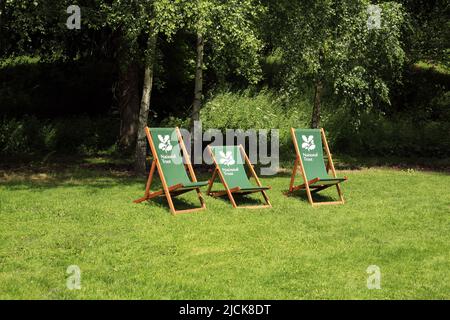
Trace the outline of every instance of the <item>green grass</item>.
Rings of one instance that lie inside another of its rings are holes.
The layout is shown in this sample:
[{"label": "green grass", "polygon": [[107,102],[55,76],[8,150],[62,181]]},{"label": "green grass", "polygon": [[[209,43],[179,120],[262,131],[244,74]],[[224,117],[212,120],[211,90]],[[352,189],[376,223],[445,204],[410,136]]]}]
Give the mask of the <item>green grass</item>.
[{"label": "green grass", "polygon": [[[449,174],[383,168],[340,171],[350,178],[342,187],[348,204],[341,206],[310,208],[303,194],[288,198],[282,194],[289,184],[289,173],[262,179],[263,183],[273,186],[269,193],[274,209],[248,210],[233,210],[227,200],[207,198],[207,211],[173,217],[169,213],[164,200],[137,205],[131,202],[142,195],[146,177],[136,178],[123,172],[92,167],[80,165],[56,169],[46,168],[29,171],[16,170],[0,171],[0,299],[118,299],[399,299],[450,299],[450,178]],[[381,290],[367,290],[367,267],[374,264],[382,268]],[[81,290],[70,291],[66,287],[68,265],[78,265],[81,269]],[[197,204],[194,192],[181,197],[178,205]],[[335,198],[335,189],[323,194]]]},{"label": "green grass", "polygon": [[443,63],[435,63],[428,61],[420,61],[415,64],[415,67],[419,68],[423,70],[430,70],[446,75],[450,75],[450,68],[447,63],[447,65]]}]

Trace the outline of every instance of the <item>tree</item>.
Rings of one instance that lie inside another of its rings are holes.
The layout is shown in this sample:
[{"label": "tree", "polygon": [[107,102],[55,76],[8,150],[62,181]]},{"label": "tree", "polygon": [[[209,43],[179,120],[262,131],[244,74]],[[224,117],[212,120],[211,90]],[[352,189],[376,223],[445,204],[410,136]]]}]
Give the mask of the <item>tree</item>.
[{"label": "tree", "polygon": [[277,46],[283,48],[283,55],[287,68],[287,86],[293,89],[298,88],[304,83],[310,83],[314,89],[314,96],[311,127],[316,128],[320,126],[321,112],[321,104],[324,90],[331,91],[341,104],[350,105],[354,109],[378,107],[389,104],[389,84],[399,76],[404,60],[404,51],[400,40],[403,21],[403,11],[401,6],[395,2],[380,4],[382,11],[381,29],[368,29],[368,12],[369,0],[347,0],[343,1],[327,0],[311,0],[298,2],[285,1],[268,3],[271,10],[270,22],[278,36],[272,36]]},{"label": "tree", "polygon": [[111,29],[113,34],[117,34],[117,40],[115,48],[117,52],[116,60],[118,65],[119,73],[117,96],[121,120],[119,145],[122,150],[130,150],[136,147],[137,137],[139,130],[140,98],[139,96],[141,91],[139,87],[143,60],[142,57],[144,51],[140,42],[140,38],[145,31],[145,28],[150,29],[150,26],[146,26],[148,6],[147,2],[139,3],[135,1],[114,1],[110,3],[102,2],[101,7],[106,16],[106,25]]},{"label": "tree", "polygon": [[213,0],[186,1],[184,8],[188,29],[193,30],[196,36],[196,52],[194,98],[192,106],[191,125],[193,129],[194,122],[199,120],[203,94],[203,70],[205,66],[205,45],[209,45],[208,50],[211,54],[210,61],[217,66],[216,70],[221,76],[233,69],[236,74],[245,77],[250,83],[256,83],[261,77],[261,70],[259,64],[259,60],[262,44],[257,35],[255,21],[257,16],[261,13],[263,8],[257,1],[249,0],[231,0],[227,1]]},{"label": "tree", "polygon": [[104,45],[100,30],[101,13],[97,3],[87,0],[76,2],[82,7],[83,17],[82,30],[69,30],[66,25],[66,20],[69,16],[66,12],[67,8],[75,2],[68,0],[57,1],[45,0],[40,1],[22,0],[6,1],[2,0],[0,4],[0,50],[0,56],[39,55],[42,60],[69,60],[78,57],[85,57],[93,52],[98,53],[94,48]]},{"label": "tree", "polygon": [[140,69],[139,57],[131,55],[129,51],[120,47],[124,44],[123,31],[119,31],[119,37],[117,45],[118,52],[116,62],[118,65],[118,72],[117,91],[116,95],[121,119],[118,146],[123,151],[130,151],[135,145],[138,131],[140,90],[139,88],[140,78]]},{"label": "tree", "polygon": [[204,39],[202,34],[199,31],[197,34],[196,46],[197,50],[197,55],[195,69],[195,76],[194,95],[194,99],[192,107],[192,113],[191,128],[193,128],[195,121],[199,121],[200,117],[200,111],[202,102],[203,90],[203,67],[204,61],[203,63],[204,57]]},{"label": "tree", "polygon": [[150,108],[150,102],[153,84],[153,78],[155,59],[155,54],[157,42],[156,33],[149,34],[148,45],[144,67],[145,70],[144,75],[144,79],[143,90],[139,114],[135,160],[135,169],[136,173],[145,172],[146,167],[145,166],[146,160],[145,158],[147,147],[146,135],[144,130],[148,123],[148,116]]},{"label": "tree", "polygon": [[[116,93],[120,113],[121,123],[119,135],[119,146],[125,150],[133,147],[136,139],[138,114],[139,110],[139,77],[140,65],[139,60],[137,34],[133,33],[135,20],[125,19],[125,15],[119,14],[121,8],[130,13],[133,1],[123,2],[113,2],[117,5],[110,5],[105,1],[90,0],[72,1],[68,0],[55,2],[48,0],[41,1],[17,0],[2,2],[5,9],[1,11],[5,21],[0,28],[6,28],[5,32],[0,32],[1,54],[10,56],[27,55],[39,56],[41,60],[56,60],[73,61],[82,57],[91,57],[95,59],[113,58],[117,60],[119,78]],[[81,7],[82,19],[81,30],[69,30],[65,25],[67,17],[66,8],[75,3]]]},{"label": "tree", "polygon": [[[163,34],[169,38],[178,30],[183,27],[183,22],[182,1],[159,0],[147,1],[114,1],[110,4],[104,4],[104,8],[108,13],[108,21],[110,26],[114,29],[120,29],[124,31],[122,46],[127,48],[128,61],[136,61],[143,66],[144,73],[142,95],[139,109],[132,105],[129,113],[132,118],[130,122],[136,123],[136,133],[133,129],[133,135],[137,135],[135,151],[135,173],[142,173],[146,171],[145,160],[147,145],[144,129],[148,124],[148,116],[150,108],[150,102],[153,84],[154,65],[156,60],[157,48],[157,42],[159,34]],[[137,88],[138,83],[131,83],[131,91]]]}]

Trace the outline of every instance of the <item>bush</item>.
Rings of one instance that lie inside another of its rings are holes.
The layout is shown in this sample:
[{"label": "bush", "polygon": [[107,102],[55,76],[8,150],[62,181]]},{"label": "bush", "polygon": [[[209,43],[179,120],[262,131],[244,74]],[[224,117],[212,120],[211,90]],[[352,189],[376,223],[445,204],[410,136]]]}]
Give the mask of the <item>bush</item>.
[{"label": "bush", "polygon": [[36,154],[41,154],[53,152],[61,154],[94,154],[109,148],[115,144],[119,130],[119,120],[107,117],[103,118],[91,118],[84,116],[80,117],[56,119],[52,120],[42,120],[32,116],[28,116],[20,119],[14,119],[4,118],[0,120],[0,154],[7,155]]},{"label": "bush", "polygon": [[329,132],[330,139],[334,149],[342,153],[354,155],[373,156],[394,156],[407,157],[420,156],[433,158],[437,158],[450,156],[450,137],[447,133],[450,132],[450,121],[413,121],[408,115],[397,115],[393,118],[388,118],[378,114],[370,113],[366,113],[359,116],[357,121],[353,120],[351,115],[344,110],[341,110],[330,118],[326,125]]},{"label": "bush", "polygon": [[281,153],[290,152],[292,148],[289,131],[291,127],[306,127],[310,117],[311,104],[308,96],[298,96],[289,98],[282,95],[277,95],[268,90],[263,90],[254,94],[251,89],[236,93],[230,91],[220,92],[207,101],[201,112],[201,118],[204,130],[212,128],[221,130],[223,133],[227,129],[240,129],[244,130],[253,129],[279,129]]},{"label": "bush", "polygon": [[[442,158],[450,156],[450,124],[448,120],[431,121],[430,119],[419,121],[406,112],[389,117],[377,112],[354,112],[344,107],[337,108],[334,101],[326,101],[323,110],[323,126],[327,133],[327,137],[334,152],[354,156],[369,156],[388,157],[392,156],[407,157],[421,156],[426,157]],[[289,128],[294,127],[309,127],[312,107],[311,103],[312,99],[307,93],[302,96],[290,97],[276,94],[266,89],[256,93],[249,90],[234,92],[227,90],[215,94],[206,102],[204,107],[201,111],[201,118],[204,130],[212,128],[221,130],[224,134],[226,129],[279,129],[280,137],[280,157],[286,160],[293,151]],[[172,117],[165,119],[159,126],[177,126],[189,128],[189,120]]]},{"label": "bush", "polygon": [[43,62],[39,58],[26,56],[13,59],[0,60],[0,112],[3,116],[20,118],[26,115],[34,115],[40,118],[52,118],[70,116],[81,116],[85,114],[96,116],[107,113],[112,103],[112,84],[114,72],[114,66],[109,61],[99,61],[79,60],[70,62],[64,61]]}]

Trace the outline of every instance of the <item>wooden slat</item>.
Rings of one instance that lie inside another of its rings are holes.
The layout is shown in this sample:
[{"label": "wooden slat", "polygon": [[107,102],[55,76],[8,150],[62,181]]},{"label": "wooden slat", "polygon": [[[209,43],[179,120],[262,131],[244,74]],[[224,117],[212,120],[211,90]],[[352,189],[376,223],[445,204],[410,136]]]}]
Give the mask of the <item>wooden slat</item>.
[{"label": "wooden slat", "polygon": [[332,201],[330,202],[316,202],[312,205],[315,206],[329,205],[344,204],[344,202],[342,201]]},{"label": "wooden slat", "polygon": [[260,205],[246,206],[242,206],[236,207],[239,209],[255,209],[268,208],[272,208],[272,206],[267,204],[265,205]]}]

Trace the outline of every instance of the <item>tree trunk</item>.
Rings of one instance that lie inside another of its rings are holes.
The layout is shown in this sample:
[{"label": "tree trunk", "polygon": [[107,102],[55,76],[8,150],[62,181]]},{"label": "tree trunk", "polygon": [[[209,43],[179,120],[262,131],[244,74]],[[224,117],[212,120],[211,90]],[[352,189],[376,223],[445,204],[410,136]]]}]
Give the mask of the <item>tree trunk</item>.
[{"label": "tree trunk", "polygon": [[321,98],[323,86],[321,81],[317,80],[315,83],[315,88],[314,103],[311,121],[311,128],[318,128],[320,127],[321,113]]},{"label": "tree trunk", "polygon": [[[120,70],[118,89],[118,104],[120,113],[121,121],[119,143],[119,148],[125,151],[129,151],[133,148],[136,141],[139,109],[139,68],[136,62],[133,61],[128,63],[124,70]],[[124,62],[121,58],[119,61],[122,63]]]},{"label": "tree trunk", "polygon": [[202,35],[199,32],[197,35],[197,50],[196,69],[195,82],[194,97],[192,114],[191,123],[191,131],[194,127],[194,122],[200,120],[200,111],[202,102],[203,90],[203,70],[204,48],[204,40]]},{"label": "tree trunk", "polygon": [[150,104],[153,82],[153,73],[155,57],[157,35],[151,34],[148,41],[148,49],[147,58],[145,64],[145,69],[143,90],[139,115],[137,138],[135,160],[135,170],[136,174],[142,174],[146,172],[146,158],[147,144],[146,135],[144,130],[148,123],[148,116],[150,108]]}]

